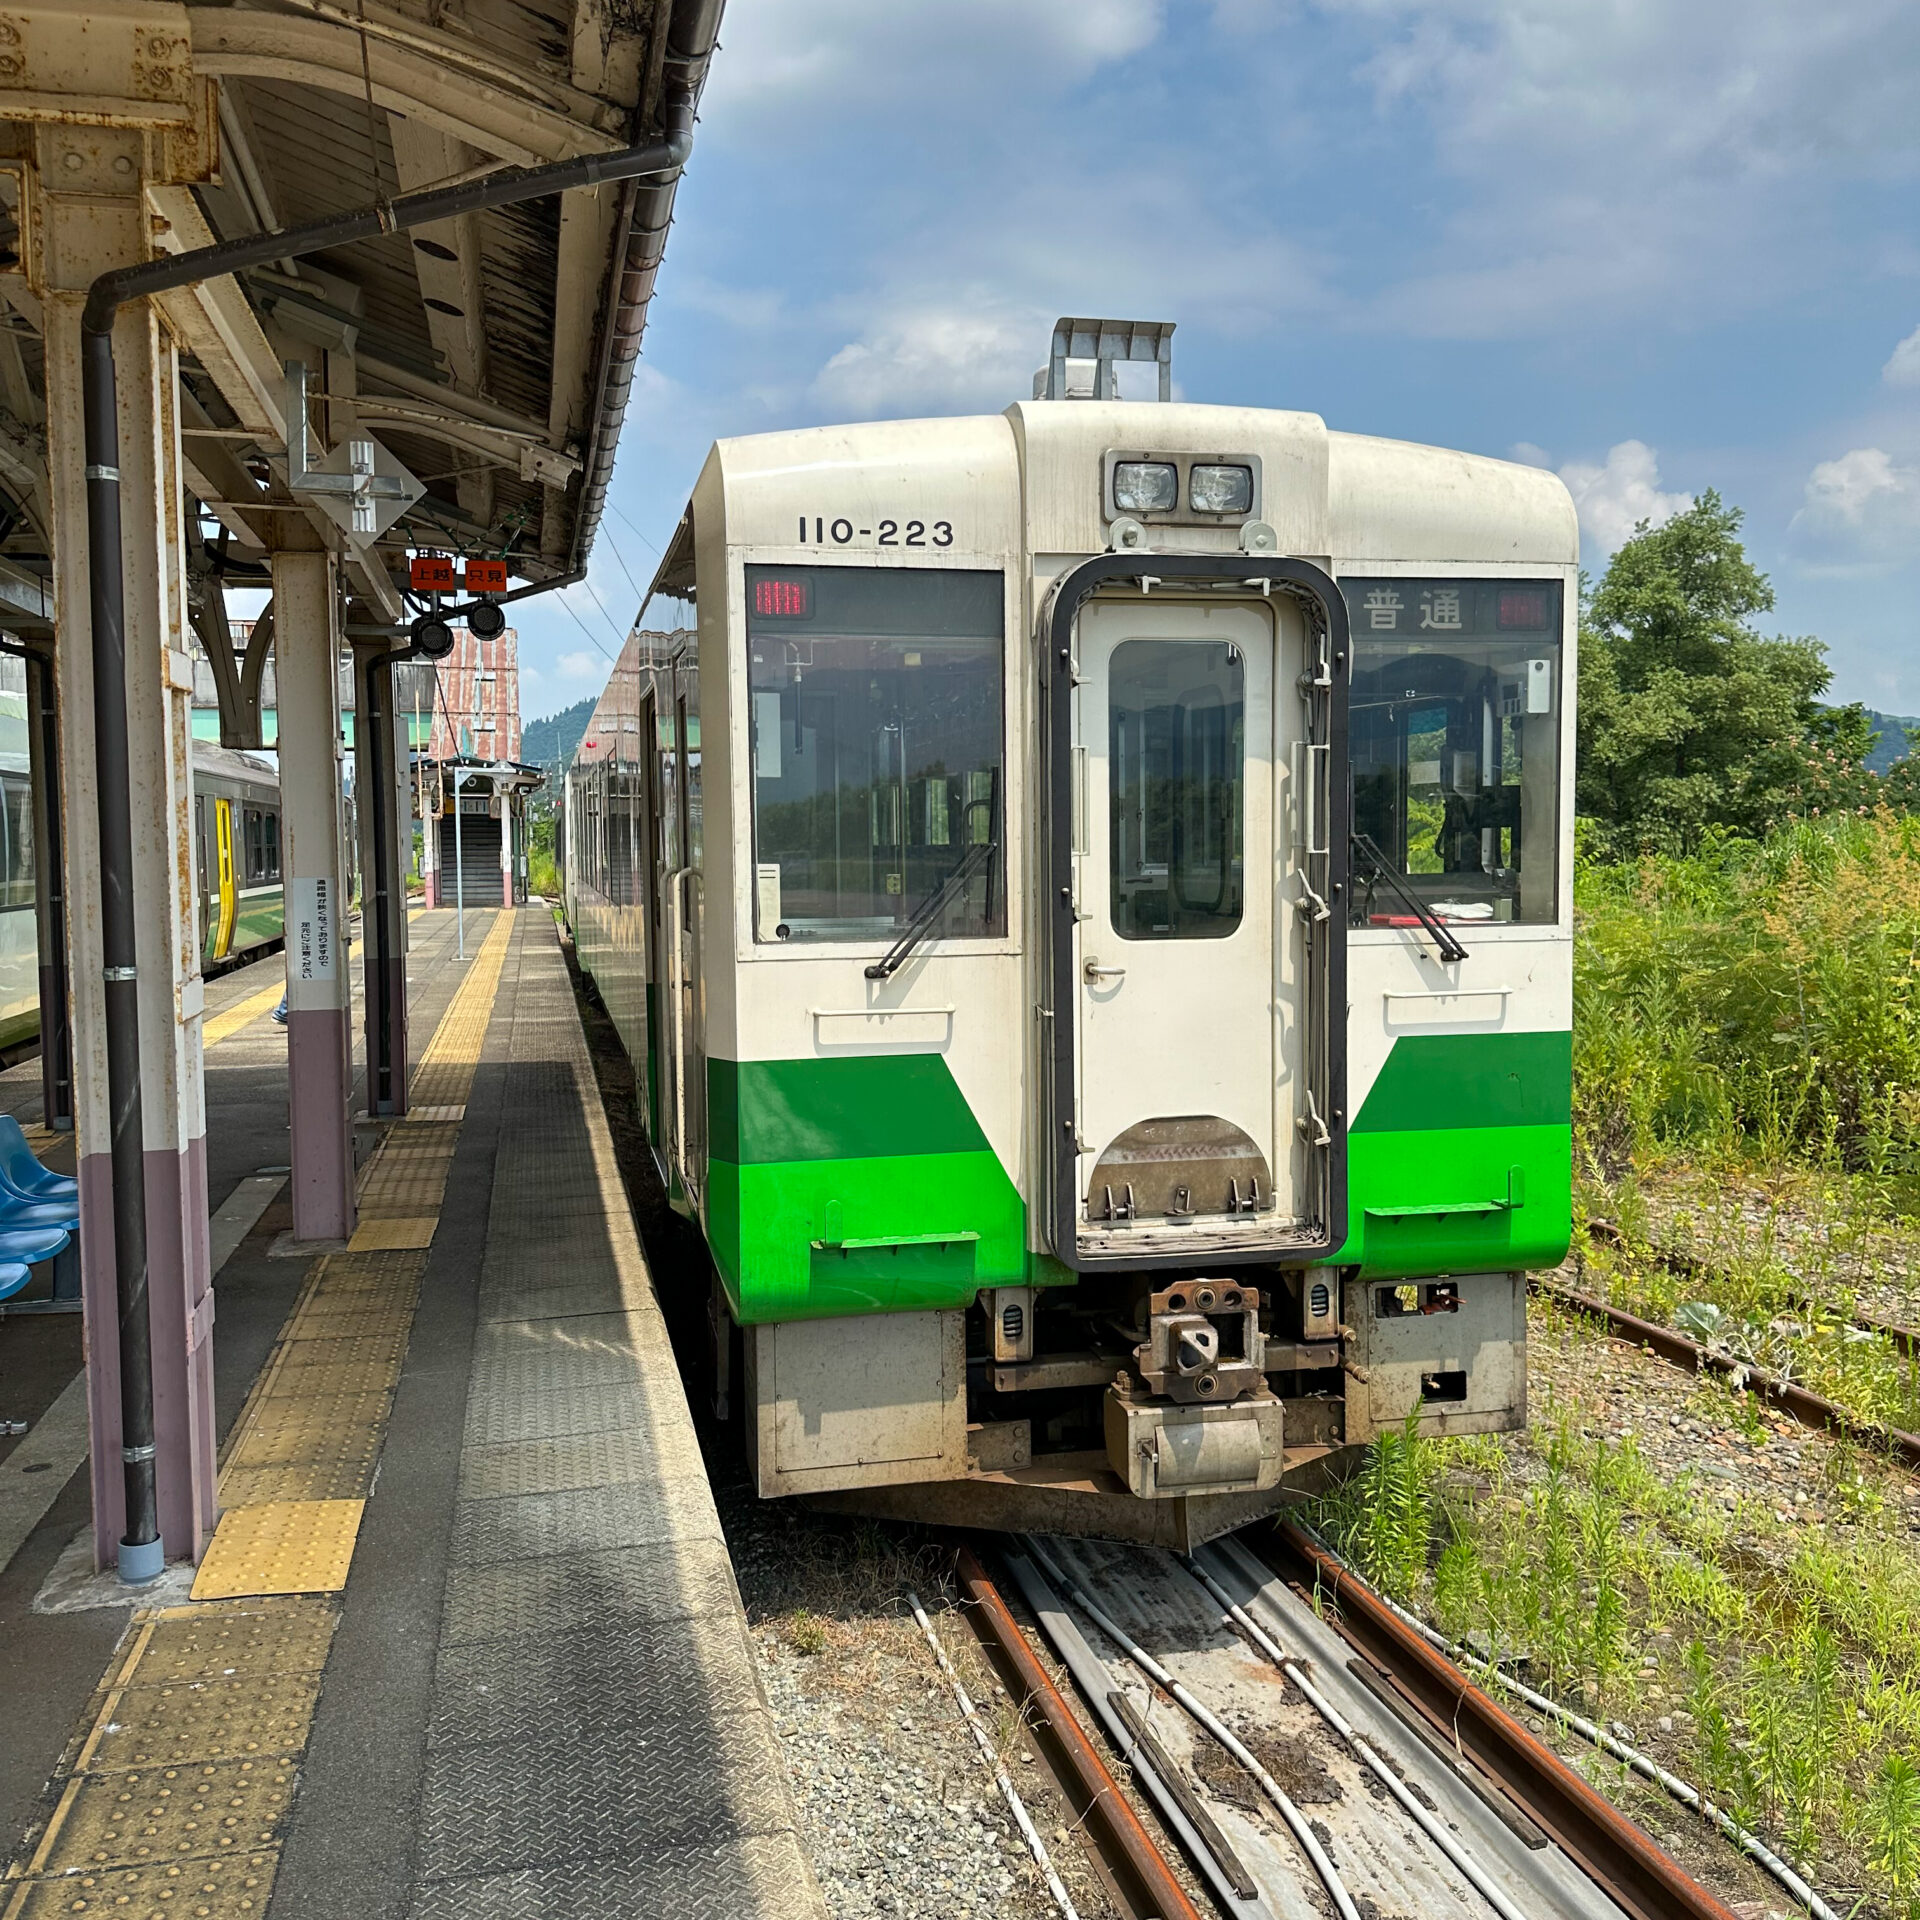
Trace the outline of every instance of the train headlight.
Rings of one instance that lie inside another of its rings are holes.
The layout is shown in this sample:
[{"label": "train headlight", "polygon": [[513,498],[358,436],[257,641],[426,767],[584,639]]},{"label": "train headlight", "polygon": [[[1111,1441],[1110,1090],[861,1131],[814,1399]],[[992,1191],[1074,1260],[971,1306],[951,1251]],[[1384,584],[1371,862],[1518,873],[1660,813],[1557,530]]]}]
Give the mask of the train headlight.
[{"label": "train headlight", "polygon": [[1251,512],[1253,497],[1253,479],[1251,466],[1232,464],[1196,464],[1190,470],[1189,503],[1193,511],[1220,514]]},{"label": "train headlight", "polygon": [[1172,511],[1177,501],[1177,467],[1169,462],[1122,461],[1115,464],[1113,471],[1113,503],[1116,511],[1129,514]]}]

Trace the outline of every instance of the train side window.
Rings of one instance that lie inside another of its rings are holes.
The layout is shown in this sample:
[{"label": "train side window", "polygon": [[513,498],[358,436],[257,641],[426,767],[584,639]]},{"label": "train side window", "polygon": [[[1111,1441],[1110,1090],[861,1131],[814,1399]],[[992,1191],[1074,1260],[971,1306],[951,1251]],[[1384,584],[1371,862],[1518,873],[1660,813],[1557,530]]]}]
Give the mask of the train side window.
[{"label": "train side window", "polygon": [[262,843],[263,824],[261,812],[257,807],[243,807],[243,885],[254,885],[260,879],[264,862]]},{"label": "train side window", "polygon": [[35,869],[31,785],[25,777],[9,773],[0,784],[4,816],[0,829],[4,834],[4,877],[0,879],[0,908],[31,907],[35,906]]},{"label": "train side window", "polygon": [[753,764],[756,937],[762,941],[887,941],[917,919],[937,936],[989,936],[1006,931],[1003,789],[1005,580],[997,571],[892,567],[750,567],[746,569]]},{"label": "train side window", "polygon": [[280,820],[277,811],[264,812],[262,835],[264,864],[263,879],[277,882],[281,877]]},{"label": "train side window", "polygon": [[1355,836],[1351,921],[1354,926],[1409,926],[1417,922],[1400,890],[1411,892],[1443,922],[1549,924],[1556,918],[1560,755],[1562,588],[1559,582],[1395,578],[1344,580],[1354,645],[1349,730]]}]

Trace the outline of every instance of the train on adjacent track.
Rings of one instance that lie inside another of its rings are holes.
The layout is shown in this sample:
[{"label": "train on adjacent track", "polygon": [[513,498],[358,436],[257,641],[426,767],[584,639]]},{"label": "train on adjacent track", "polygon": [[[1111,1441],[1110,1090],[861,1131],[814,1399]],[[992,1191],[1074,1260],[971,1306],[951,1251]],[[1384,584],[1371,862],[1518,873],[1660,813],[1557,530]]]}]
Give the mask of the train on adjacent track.
[{"label": "train on adjacent track", "polygon": [[[203,973],[213,974],[279,948],[284,936],[279,781],[273,759],[194,742],[192,753],[200,956]],[[37,915],[35,810],[32,791],[25,673],[17,661],[0,655],[0,1060],[29,1054],[39,1039],[41,976]]]},{"label": "train on adjacent track", "polygon": [[[580,959],[633,1060],[644,1125],[671,1199],[705,1238],[717,1396],[737,1398],[760,1493],[820,1493],[867,1511],[1192,1541],[1237,1524],[1337,1471],[1358,1445],[1414,1414],[1427,1431],[1502,1431],[1525,1421],[1526,1272],[1558,1264],[1571,1239],[1571,829],[1577,523],[1567,489],[1545,470],[1329,429],[1313,414],[1167,400],[1168,326],[1063,321],[1035,397],[998,415],[812,428],[717,443],[564,783],[565,908]],[[1114,400],[1115,365],[1159,361],[1161,402]],[[1099,397],[1069,397],[1083,358]]]}]

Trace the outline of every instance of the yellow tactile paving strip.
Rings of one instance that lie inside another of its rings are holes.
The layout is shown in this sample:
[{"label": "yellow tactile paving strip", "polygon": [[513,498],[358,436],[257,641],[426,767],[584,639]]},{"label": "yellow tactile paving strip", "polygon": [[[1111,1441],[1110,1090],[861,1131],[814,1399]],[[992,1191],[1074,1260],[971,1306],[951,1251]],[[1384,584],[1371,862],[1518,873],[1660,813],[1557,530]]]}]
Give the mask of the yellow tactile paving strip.
[{"label": "yellow tactile paving strip", "polygon": [[205,1022],[202,1029],[203,1050],[214,1047],[270,1011],[278,1002],[285,990],[285,980],[283,974],[269,986]]},{"label": "yellow tactile paving strip", "polygon": [[317,1260],[276,1347],[235,1422],[220,1467],[221,1519],[186,1606],[136,1614],[81,1735],[53,1785],[57,1801],[30,1854],[0,1886],[0,1920],[108,1913],[134,1920],[191,1914],[201,1920],[258,1920],[264,1915],[362,1513],[368,1498],[464,1110],[514,932],[513,916],[499,915],[425,1052],[410,1087],[421,1122],[391,1127],[361,1176],[362,1211],[373,1238]]}]

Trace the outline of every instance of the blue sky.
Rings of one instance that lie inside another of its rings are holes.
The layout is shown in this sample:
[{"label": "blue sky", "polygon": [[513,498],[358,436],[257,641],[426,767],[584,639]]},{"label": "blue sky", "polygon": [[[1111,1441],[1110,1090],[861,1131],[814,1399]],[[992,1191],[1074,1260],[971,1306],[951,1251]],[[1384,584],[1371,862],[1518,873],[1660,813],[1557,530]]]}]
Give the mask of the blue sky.
[{"label": "blue sky", "polygon": [[1920,9],[1904,0],[889,0],[730,0],[588,584],[520,611],[524,709],[537,717],[597,690],[713,438],[821,421],[995,410],[1026,393],[1061,312],[1177,320],[1174,375],[1183,398],[1310,409],[1333,425],[1529,460],[1561,470],[1579,501],[1588,566],[1597,568],[1639,517],[1661,517],[1707,486],[1746,510],[1749,546],[1779,594],[1769,630],[1817,634],[1831,649],[1835,697],[1920,714]]}]

